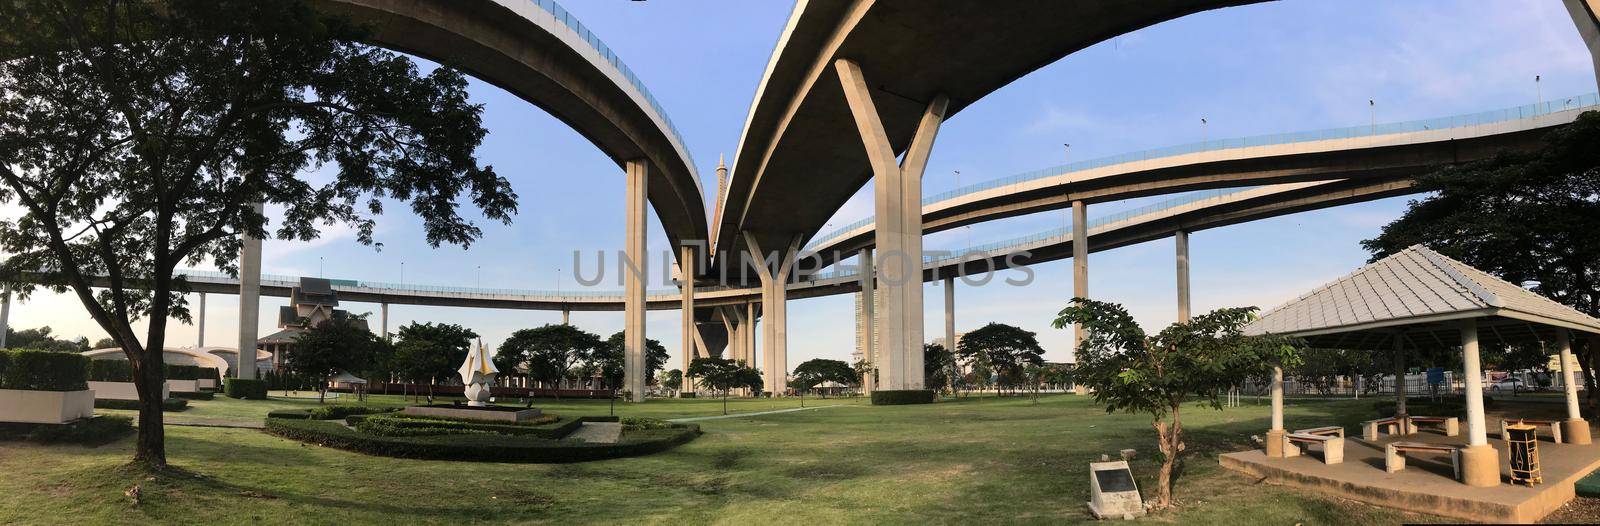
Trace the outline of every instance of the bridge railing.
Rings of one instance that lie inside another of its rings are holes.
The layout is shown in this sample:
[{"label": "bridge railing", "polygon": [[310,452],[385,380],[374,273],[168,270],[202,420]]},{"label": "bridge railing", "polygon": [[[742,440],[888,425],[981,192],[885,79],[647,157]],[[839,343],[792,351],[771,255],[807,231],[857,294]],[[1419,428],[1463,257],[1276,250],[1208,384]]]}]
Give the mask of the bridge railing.
[{"label": "bridge railing", "polygon": [[691,167],[695,166],[692,154],[688,150],[687,144],[661,104],[632,70],[597,36],[568,11],[554,0],[527,0],[537,7],[551,14],[555,20],[559,21],[570,29],[610,63],[634,86],[666,124],[668,130],[683,148]]},{"label": "bridge railing", "polygon": [[[1527,119],[1564,111],[1597,109],[1600,105],[1600,93],[1589,94],[1553,99],[1539,103],[1474,113],[1435,118],[1397,122],[1221,139],[1137,151],[1054,166],[972,184],[924,197],[921,202],[924,206],[992,189],[1114,165],[1212,151],[1328,140],[1345,139],[1458,128]],[[815,239],[811,246],[824,244],[873,223],[873,216],[843,226]]]}]

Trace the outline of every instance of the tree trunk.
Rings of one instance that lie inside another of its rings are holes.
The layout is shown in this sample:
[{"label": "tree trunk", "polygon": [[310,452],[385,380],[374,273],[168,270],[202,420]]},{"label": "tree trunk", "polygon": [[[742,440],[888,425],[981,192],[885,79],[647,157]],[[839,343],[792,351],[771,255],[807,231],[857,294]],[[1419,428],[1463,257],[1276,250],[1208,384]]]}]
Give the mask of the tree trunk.
[{"label": "tree trunk", "polygon": [[139,400],[138,431],[136,451],[133,461],[143,464],[152,469],[164,469],[167,465],[164,446],[164,420],[162,402],[162,387],[164,383],[164,368],[160,359],[151,360],[146,353],[139,353],[146,355],[133,363],[135,384]]},{"label": "tree trunk", "polygon": [[1170,429],[1167,423],[1159,419],[1154,420],[1152,424],[1158,435],[1158,447],[1163,456],[1158,479],[1158,493],[1154,508],[1163,509],[1172,505],[1173,488],[1175,467],[1179,456],[1184,448],[1181,438],[1181,422],[1179,414],[1179,406],[1175,403],[1170,409],[1172,417],[1172,422]]}]

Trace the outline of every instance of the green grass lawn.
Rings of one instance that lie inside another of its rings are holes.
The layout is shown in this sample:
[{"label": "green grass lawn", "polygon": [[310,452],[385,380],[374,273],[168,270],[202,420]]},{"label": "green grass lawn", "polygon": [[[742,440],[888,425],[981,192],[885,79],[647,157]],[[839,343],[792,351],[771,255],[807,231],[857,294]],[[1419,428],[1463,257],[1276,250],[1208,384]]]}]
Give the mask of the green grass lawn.
[{"label": "green grass lawn", "polygon": [[[858,399],[807,399],[807,405],[846,405],[809,411],[700,422],[706,434],[684,446],[653,456],[564,465],[501,464],[407,460],[366,456],[279,439],[254,430],[167,426],[169,460],[190,475],[149,478],[124,467],[131,455],[132,438],[97,448],[0,443],[0,523],[426,524],[465,523],[889,523],[1054,523],[1087,521],[1087,463],[1130,446],[1141,453],[1133,464],[1142,489],[1150,495],[1156,469],[1153,432],[1145,415],[1109,415],[1084,397],[1064,395],[1041,398],[974,398],[921,406],[870,407]],[[1185,429],[1190,455],[1177,489],[1178,508],[1152,520],[1190,524],[1360,524],[1431,520],[1262,484],[1219,468],[1215,454],[1249,447],[1248,437],[1267,429],[1266,406],[1248,405],[1223,411],[1185,407]],[[1295,403],[1288,410],[1289,427],[1354,422],[1372,417],[1372,404],[1367,400]],[[222,398],[195,402],[185,416],[258,420],[270,409],[315,406],[315,400],[238,401]],[[667,418],[721,414],[721,401],[701,398],[616,405],[618,414]],[[606,401],[540,401],[536,406],[564,415],[607,414]],[[729,408],[744,413],[798,407],[798,400],[733,400]],[[123,492],[136,482],[142,485],[143,504],[134,508]],[[375,397],[370,403],[398,405],[401,397]]]}]

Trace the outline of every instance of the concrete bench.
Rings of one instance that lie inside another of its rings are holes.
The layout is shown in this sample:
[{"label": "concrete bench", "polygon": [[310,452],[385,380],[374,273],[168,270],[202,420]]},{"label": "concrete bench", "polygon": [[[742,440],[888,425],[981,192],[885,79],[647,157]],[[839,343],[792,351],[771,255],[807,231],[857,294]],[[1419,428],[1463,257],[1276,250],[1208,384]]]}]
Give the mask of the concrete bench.
[{"label": "concrete bench", "polygon": [[1460,446],[1444,444],[1433,444],[1410,442],[1395,442],[1387,445],[1385,451],[1385,467],[1387,472],[1392,473],[1405,469],[1406,463],[1405,455],[1416,453],[1431,453],[1435,454],[1446,453],[1450,455],[1455,478],[1460,481],[1461,476],[1460,453]]},{"label": "concrete bench", "polygon": [[1412,424],[1411,427],[1414,433],[1417,423],[1437,425],[1444,432],[1446,436],[1459,436],[1459,421],[1458,417],[1409,416],[1409,419]]},{"label": "concrete bench", "polygon": [[1345,438],[1341,436],[1335,436],[1331,434],[1315,434],[1296,432],[1285,435],[1283,445],[1284,457],[1293,457],[1302,455],[1302,448],[1299,444],[1311,445],[1316,444],[1321,446],[1323,450],[1323,461],[1329,465],[1342,463],[1344,455],[1344,448]]},{"label": "concrete bench", "polygon": [[1320,427],[1297,430],[1292,433],[1299,434],[1319,435],[1328,436],[1336,436],[1340,438],[1345,438],[1345,429],[1340,426],[1326,426]]},{"label": "concrete bench", "polygon": [[1415,431],[1414,426],[1408,422],[1402,422],[1402,419],[1395,417],[1387,417],[1363,422],[1363,439],[1370,441],[1375,441],[1379,439],[1380,427],[1386,430],[1389,435],[1399,435],[1410,434]]},{"label": "concrete bench", "polygon": [[1503,419],[1500,422],[1500,431],[1502,439],[1507,436],[1507,426],[1515,423],[1519,423],[1536,426],[1543,426],[1551,429],[1551,437],[1554,443],[1564,443],[1562,433],[1563,421],[1557,420],[1527,419],[1519,419],[1515,422]]}]

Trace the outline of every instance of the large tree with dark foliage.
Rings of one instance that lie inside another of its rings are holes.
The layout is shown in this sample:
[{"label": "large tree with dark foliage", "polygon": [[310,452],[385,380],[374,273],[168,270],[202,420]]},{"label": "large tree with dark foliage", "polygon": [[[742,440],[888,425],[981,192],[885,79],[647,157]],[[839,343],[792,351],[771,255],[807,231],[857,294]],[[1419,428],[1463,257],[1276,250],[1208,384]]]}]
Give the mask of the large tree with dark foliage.
[{"label": "large tree with dark foliage", "polygon": [[[625,372],[625,332],[619,331],[610,336],[602,347],[594,355],[590,362],[591,366],[600,371],[603,379],[614,389],[621,385],[624,379]],[[663,370],[669,358],[666,349],[658,340],[646,339],[645,376],[647,383],[653,384],[659,371]]]},{"label": "large tree with dark foliage", "polygon": [[599,336],[567,324],[559,324],[515,331],[500,345],[493,360],[502,374],[515,374],[519,368],[526,368],[528,377],[533,380],[556,389],[556,397],[559,398],[559,381],[570,376],[577,365],[591,358],[595,351],[604,345]]},{"label": "large tree with dark foliage", "polygon": [[[1429,194],[1412,202],[1402,217],[1384,227],[1381,235],[1363,242],[1375,261],[1418,243],[1513,283],[1519,284],[1591,316],[1600,316],[1600,200],[1600,112],[1585,112],[1569,125],[1549,133],[1541,149],[1528,153],[1503,153],[1486,160],[1449,166],[1416,178],[1416,188]],[[1595,341],[1574,342],[1584,363],[1589,406],[1595,405],[1597,388],[1593,372],[1597,357]]]},{"label": "large tree with dark foliage", "polygon": [[418,323],[414,322],[398,328],[392,365],[395,372],[413,383],[428,385],[428,396],[431,401],[433,396],[432,385],[458,376],[458,369],[465,361],[474,339],[478,337],[477,333],[460,325],[441,323]]},{"label": "large tree with dark foliage", "polygon": [[1081,323],[1086,334],[1076,350],[1077,364],[1073,374],[1076,383],[1091,388],[1095,401],[1106,405],[1107,410],[1150,414],[1162,457],[1155,507],[1162,508],[1170,506],[1175,468],[1185,446],[1182,440],[1181,406],[1190,400],[1221,410],[1219,394],[1251,377],[1263,374],[1272,363],[1293,367],[1299,355],[1289,341],[1269,336],[1243,336],[1242,327],[1253,318],[1254,308],[1225,308],[1195,317],[1188,322],[1172,324],[1153,336],[1146,333],[1120,305],[1075,297],[1070,306],[1062,310],[1052,325],[1058,329]]},{"label": "large tree with dark foliage", "polygon": [[982,327],[964,334],[957,345],[956,355],[971,362],[986,364],[1000,379],[1001,385],[1014,387],[1022,382],[1025,365],[1043,365],[1043,350],[1033,332],[1006,324],[990,323]]},{"label": "large tree with dark foliage", "polygon": [[[361,243],[374,244],[374,219],[389,201],[403,203],[421,218],[428,242],[467,245],[482,233],[457,211],[465,202],[493,221],[509,221],[517,202],[507,181],[479,163],[473,154],[485,135],[478,106],[468,102],[466,78],[446,67],[424,74],[407,58],[357,43],[365,36],[360,27],[320,14],[296,0],[38,0],[6,3],[0,21],[0,203],[20,206],[23,216],[0,221],[0,250],[10,255],[0,266],[0,284],[26,294],[37,286],[76,294],[91,316],[125,352],[133,367],[141,404],[135,460],[159,469],[166,464],[161,415],[162,356],[168,319],[189,320],[184,281],[173,276],[178,265],[207,262],[233,272],[242,237],[312,240],[323,226],[342,223],[354,227]],[[257,202],[282,215],[272,226]],[[140,319],[147,324],[143,335],[134,330]],[[320,168],[320,177],[301,177]]]},{"label": "large tree with dark foliage", "polygon": [[364,321],[357,318],[336,318],[326,320],[300,333],[286,350],[284,365],[289,371],[315,380],[320,403],[324,402],[328,386],[328,380],[342,372],[361,373],[375,369],[374,364],[384,352],[385,342],[368,330]]}]

